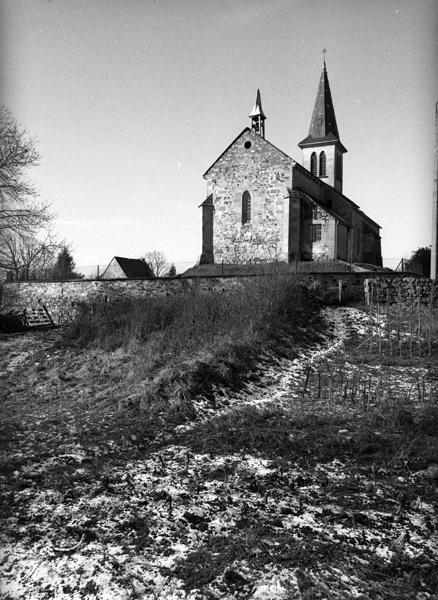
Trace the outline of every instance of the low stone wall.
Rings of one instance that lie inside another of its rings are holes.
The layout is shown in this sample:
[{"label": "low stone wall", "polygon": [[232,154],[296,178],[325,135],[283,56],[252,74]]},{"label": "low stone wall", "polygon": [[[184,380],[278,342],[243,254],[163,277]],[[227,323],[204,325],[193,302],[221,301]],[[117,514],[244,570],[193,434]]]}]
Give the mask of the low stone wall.
[{"label": "low stone wall", "polygon": [[[62,324],[73,320],[80,304],[95,301],[112,301],[129,297],[134,298],[155,297],[185,293],[196,291],[203,293],[213,292],[222,293],[242,284],[249,276],[234,276],[208,277],[119,280],[78,280],[62,282],[17,282],[4,284],[1,289],[0,311],[6,313],[12,310],[22,310],[42,304],[46,307],[55,323]],[[391,300],[403,294],[412,294],[411,290],[423,289],[422,297],[427,298],[430,293],[432,281],[418,277],[403,277],[403,274],[395,273],[382,277],[380,273],[326,273],[289,275],[310,289],[324,302],[329,304],[364,301],[372,286],[379,290],[380,300],[384,301],[388,293]],[[438,296],[437,284],[435,284],[436,296]],[[271,278],[279,275],[264,275]]]},{"label": "low stone wall", "polygon": [[18,282],[3,284],[0,309],[3,314],[12,310],[22,310],[42,304],[47,308],[52,318],[56,324],[62,324],[73,320],[79,305],[83,303],[98,301],[112,301],[128,297],[135,298],[154,297],[185,293],[195,290],[203,292],[216,291],[221,292],[238,284],[238,278],[195,278],[191,279],[173,278],[164,279],[79,280],[60,282]]},{"label": "low stone wall", "polygon": [[420,276],[411,275],[409,276],[395,277],[381,276],[373,278],[367,278],[364,282],[364,291],[367,304],[378,302],[391,302],[420,303],[434,306],[438,306],[438,281],[425,278]]},{"label": "low stone wall", "polygon": [[406,287],[409,289],[418,284],[412,283],[417,281],[419,286],[425,285],[425,289],[431,289],[427,287],[431,281],[419,275],[413,275],[406,278],[406,274],[397,272],[385,273],[382,277],[382,272],[341,272],[331,273],[322,272],[309,274],[299,273],[295,276],[311,289],[315,290],[316,295],[324,302],[329,304],[340,303],[363,302],[367,300],[367,292],[368,286],[374,282],[383,281],[394,282],[394,289],[402,289]]}]

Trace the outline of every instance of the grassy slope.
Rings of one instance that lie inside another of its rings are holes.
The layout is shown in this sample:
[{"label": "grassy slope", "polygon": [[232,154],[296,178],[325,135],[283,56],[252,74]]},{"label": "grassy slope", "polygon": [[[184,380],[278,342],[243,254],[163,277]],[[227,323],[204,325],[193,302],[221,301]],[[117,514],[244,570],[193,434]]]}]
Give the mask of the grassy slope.
[{"label": "grassy slope", "polygon": [[[177,368],[163,378],[161,361],[153,362],[152,372],[166,382],[158,402],[151,403],[150,388],[142,386],[133,345],[81,348],[59,346],[59,332],[3,338],[0,347],[6,368],[1,375],[3,402],[2,516],[6,523],[1,542],[4,596],[12,598],[351,598],[433,598],[437,594],[436,483],[430,465],[437,460],[436,354],[429,358],[375,357],[362,342],[369,331],[365,316],[351,308],[331,311],[335,337],[298,357],[296,344],[291,359],[271,356],[254,369],[254,357],[240,366],[251,369],[243,386],[225,387],[238,353],[222,344],[216,356],[226,357],[219,369],[207,369],[208,361],[197,359],[194,372],[216,377],[215,392],[196,398],[189,393],[198,387],[199,378],[186,378],[177,393],[170,393],[183,371]],[[340,341],[343,331],[349,333],[344,344]],[[189,364],[183,356],[178,365]]]}]

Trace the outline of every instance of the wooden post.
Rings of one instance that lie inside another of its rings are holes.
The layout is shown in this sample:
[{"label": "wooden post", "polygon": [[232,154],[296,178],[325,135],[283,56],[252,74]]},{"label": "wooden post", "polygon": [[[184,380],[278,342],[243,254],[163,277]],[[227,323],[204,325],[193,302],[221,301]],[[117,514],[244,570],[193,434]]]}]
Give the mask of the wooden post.
[{"label": "wooden post", "polygon": [[433,186],[432,209],[432,234],[431,257],[431,269],[430,276],[433,280],[438,279],[438,196],[437,198],[438,190],[438,102],[436,103],[435,122],[435,142],[434,165],[434,181]]}]

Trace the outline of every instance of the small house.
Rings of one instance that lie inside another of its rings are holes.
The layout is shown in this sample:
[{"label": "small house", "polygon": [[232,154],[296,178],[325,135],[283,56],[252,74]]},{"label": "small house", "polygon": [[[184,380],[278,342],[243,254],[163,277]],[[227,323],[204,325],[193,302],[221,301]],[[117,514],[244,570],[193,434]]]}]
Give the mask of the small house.
[{"label": "small house", "polygon": [[148,264],[142,259],[136,259],[114,256],[100,277],[100,279],[137,279],[154,278],[154,274]]}]

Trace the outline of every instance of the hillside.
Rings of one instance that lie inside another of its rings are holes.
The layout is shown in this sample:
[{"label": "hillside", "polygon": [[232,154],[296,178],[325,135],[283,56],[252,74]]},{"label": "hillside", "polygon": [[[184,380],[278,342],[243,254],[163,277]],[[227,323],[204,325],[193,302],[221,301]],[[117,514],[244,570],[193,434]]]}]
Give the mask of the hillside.
[{"label": "hillside", "polygon": [[[384,323],[356,307],[325,308],[317,319],[297,325],[294,344],[284,344],[281,354],[266,346],[244,369],[240,383],[213,378],[209,391],[188,395],[187,386],[154,406],[138,399],[139,387],[132,356],[139,348],[65,344],[65,329],[0,337],[2,408],[1,518],[3,523],[0,560],[3,598],[50,599],[217,599],[221,598],[282,599],[400,598],[433,599],[438,593],[437,491],[438,471],[438,375],[436,339],[416,338],[418,345],[399,344],[400,352],[383,353]],[[433,326],[424,330],[435,337]]]}]

